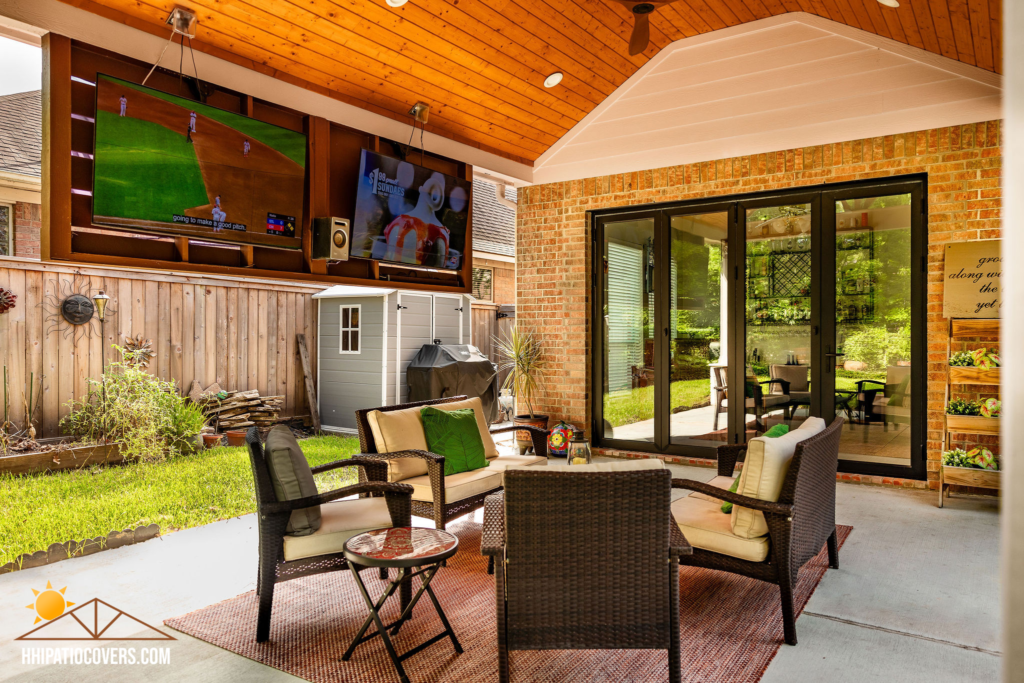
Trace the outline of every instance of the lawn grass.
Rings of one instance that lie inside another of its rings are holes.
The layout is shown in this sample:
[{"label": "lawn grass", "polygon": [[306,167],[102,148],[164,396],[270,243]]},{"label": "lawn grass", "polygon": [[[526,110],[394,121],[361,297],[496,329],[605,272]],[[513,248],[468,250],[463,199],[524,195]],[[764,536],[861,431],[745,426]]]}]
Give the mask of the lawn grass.
[{"label": "lawn grass", "polygon": [[206,204],[209,200],[194,147],[183,136],[155,123],[118,115],[101,109],[97,112],[96,133],[94,215],[172,223],[174,214],[184,214],[185,209]]},{"label": "lawn grass", "polygon": [[[604,397],[604,418],[614,427],[637,423],[654,418],[654,385],[635,389],[614,392]],[[671,381],[670,388],[670,407],[675,408],[681,406],[693,406],[702,404],[710,399],[710,379]]]},{"label": "lawn grass", "polygon": [[[50,544],[105,536],[111,531],[158,523],[163,534],[249,513],[255,510],[254,485],[246,448],[223,447],[160,462],[111,467],[100,467],[29,477],[0,476],[0,566],[22,554],[45,550]],[[359,444],[355,437],[321,436],[300,441],[311,467],[346,458],[358,452]],[[357,482],[357,471],[353,468],[346,468],[316,476],[320,492]]]}]

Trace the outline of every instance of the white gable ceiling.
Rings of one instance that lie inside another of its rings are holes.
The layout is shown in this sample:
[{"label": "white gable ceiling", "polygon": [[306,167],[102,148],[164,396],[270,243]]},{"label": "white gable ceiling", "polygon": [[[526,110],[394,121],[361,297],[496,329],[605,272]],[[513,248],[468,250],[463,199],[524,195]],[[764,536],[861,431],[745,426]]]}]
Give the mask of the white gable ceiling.
[{"label": "white gable ceiling", "polygon": [[544,183],[641,170],[995,119],[1001,116],[1001,77],[996,74],[815,16],[795,12],[677,41],[665,48],[538,159],[534,166],[533,182]]}]

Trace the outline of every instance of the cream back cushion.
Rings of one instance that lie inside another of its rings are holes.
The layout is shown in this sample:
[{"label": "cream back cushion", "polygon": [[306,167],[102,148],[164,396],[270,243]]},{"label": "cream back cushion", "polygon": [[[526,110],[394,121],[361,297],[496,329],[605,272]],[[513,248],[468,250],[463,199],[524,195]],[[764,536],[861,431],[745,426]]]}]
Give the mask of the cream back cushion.
[{"label": "cream back cushion", "polygon": [[[780,492],[798,443],[819,433],[826,428],[824,419],[811,416],[796,429],[778,438],[756,437],[749,442],[737,492],[742,495],[767,501],[778,502]],[[732,533],[743,538],[755,538],[769,533],[763,513],[734,504],[731,516]]]},{"label": "cream back cushion", "polygon": [[[393,411],[371,411],[367,416],[378,453],[386,453],[407,450],[428,450],[420,414],[421,406]],[[477,397],[461,401],[432,405],[437,409],[446,411],[459,409],[470,408],[474,410],[484,447],[485,455],[489,460],[499,456],[496,446],[490,434],[483,410],[481,399]],[[427,474],[426,461],[418,458],[402,458],[388,461],[389,467],[388,480],[394,482],[401,481],[407,478]]]}]

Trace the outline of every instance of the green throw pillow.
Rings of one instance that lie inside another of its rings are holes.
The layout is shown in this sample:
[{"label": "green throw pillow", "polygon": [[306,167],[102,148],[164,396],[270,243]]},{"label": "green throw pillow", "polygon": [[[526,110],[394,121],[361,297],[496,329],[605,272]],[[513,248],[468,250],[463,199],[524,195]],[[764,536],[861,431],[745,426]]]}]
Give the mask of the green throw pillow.
[{"label": "green throw pillow", "polygon": [[906,394],[908,390],[910,379],[909,373],[898,385],[893,395],[889,399],[887,403],[888,406],[903,406],[905,401]]},{"label": "green throw pillow", "polygon": [[420,410],[427,444],[429,451],[445,457],[445,476],[478,469],[489,466],[475,414],[474,409],[462,409],[445,411],[430,407],[425,407]]},{"label": "green throw pillow", "polygon": [[[764,435],[765,437],[776,438],[786,434],[790,431],[790,426],[783,424],[776,424],[769,429]],[[721,506],[721,511],[726,514],[730,514],[733,507],[733,503],[727,502],[723,502]],[[738,475],[732,485],[728,490],[735,493],[738,489],[740,479]]]},{"label": "green throw pillow", "polygon": [[[729,502],[723,502],[721,506],[721,511],[726,514],[730,514],[733,507],[733,503]],[[737,476],[728,491],[733,493],[737,492],[740,480],[740,476]]]}]

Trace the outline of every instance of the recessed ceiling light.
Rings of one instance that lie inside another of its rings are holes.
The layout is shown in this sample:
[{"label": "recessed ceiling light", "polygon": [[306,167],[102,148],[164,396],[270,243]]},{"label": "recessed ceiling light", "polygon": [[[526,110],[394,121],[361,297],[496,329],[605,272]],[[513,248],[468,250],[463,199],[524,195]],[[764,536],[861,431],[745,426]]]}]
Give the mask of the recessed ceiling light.
[{"label": "recessed ceiling light", "polygon": [[901,4],[896,0],[878,0],[879,4],[892,8],[898,8]]},{"label": "recessed ceiling light", "polygon": [[563,74],[560,72],[554,72],[545,78],[544,83],[544,87],[551,88],[557,85],[561,82],[563,78]]},{"label": "recessed ceiling light", "polygon": [[407,0],[386,0],[386,2],[389,6],[397,8],[402,6],[406,4]]}]

